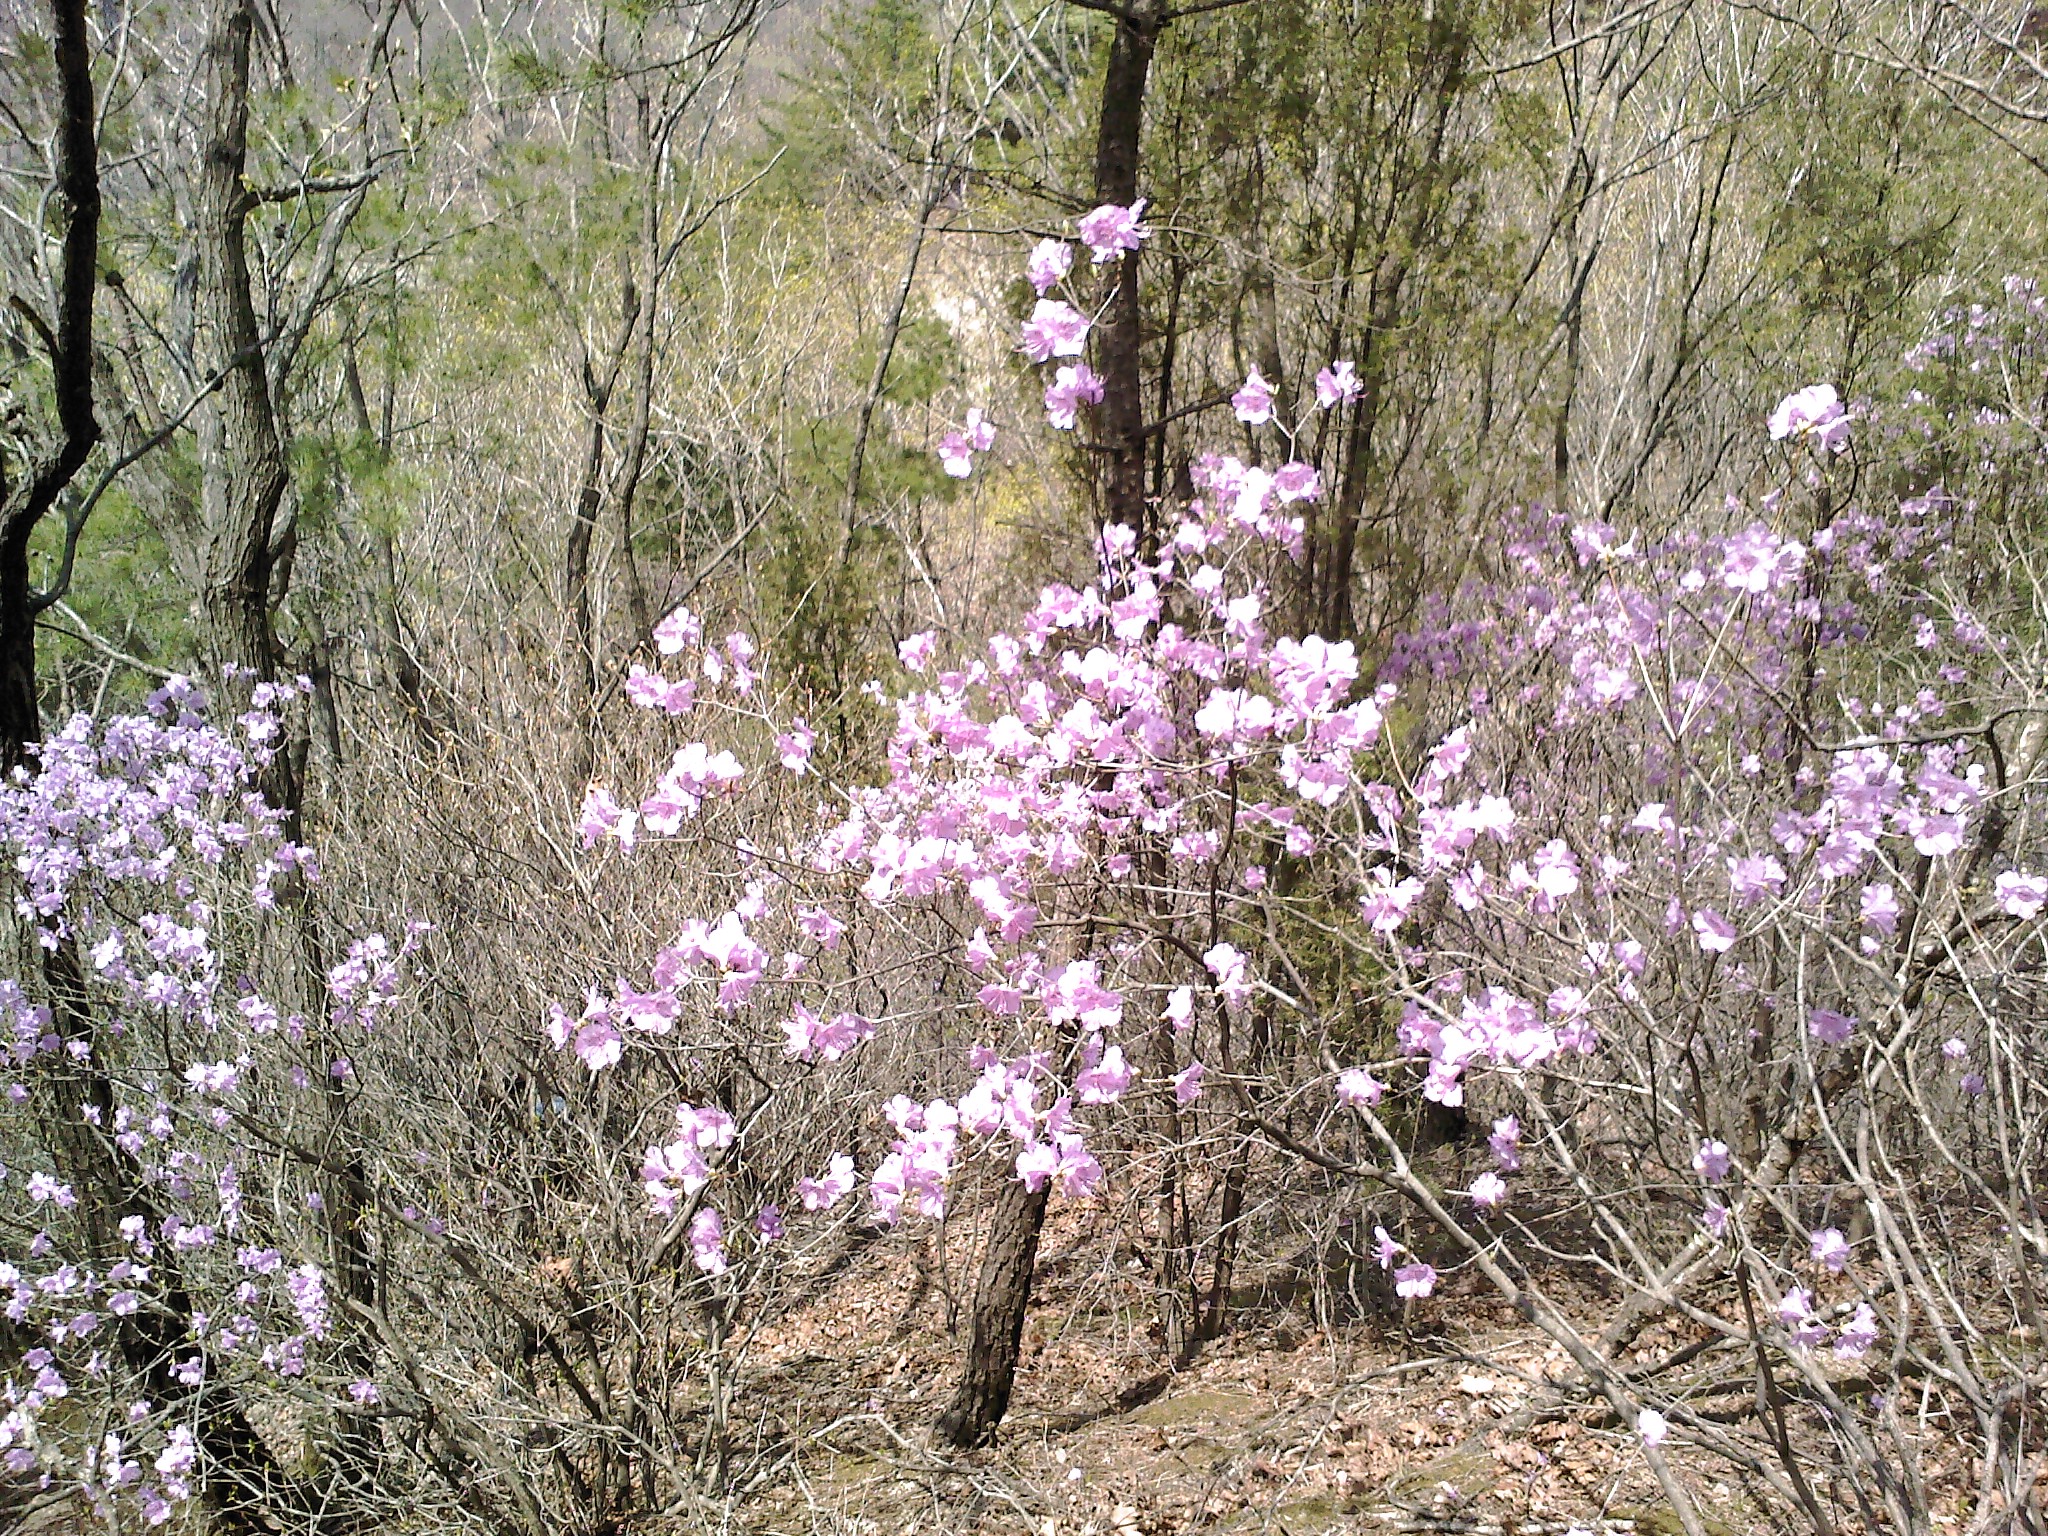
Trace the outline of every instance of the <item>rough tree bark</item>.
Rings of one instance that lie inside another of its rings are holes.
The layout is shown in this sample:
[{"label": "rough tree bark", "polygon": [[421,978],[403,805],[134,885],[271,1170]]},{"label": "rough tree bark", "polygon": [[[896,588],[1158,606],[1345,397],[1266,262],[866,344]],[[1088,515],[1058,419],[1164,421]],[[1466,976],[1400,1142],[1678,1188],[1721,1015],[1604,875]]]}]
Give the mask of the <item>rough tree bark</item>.
[{"label": "rough tree bark", "polygon": [[[1099,411],[1104,523],[1131,528],[1149,551],[1153,534],[1148,513],[1139,251],[1125,252],[1115,269],[1115,287],[1095,337],[1104,393]],[[1139,196],[1139,169],[1145,97],[1152,58],[1171,14],[1159,0],[1147,0],[1139,5],[1112,9],[1115,27],[1102,88],[1095,166],[1095,195],[1099,204],[1129,205]]]},{"label": "rough tree bark", "polygon": [[55,130],[50,212],[61,242],[53,326],[45,323],[22,298],[14,301],[39,333],[49,353],[57,418],[55,438],[31,454],[27,474],[11,486],[0,464],[0,769],[22,763],[28,744],[40,739],[35,640],[35,620],[42,604],[29,584],[29,543],[35,529],[88,458],[101,433],[93,407],[92,328],[100,212],[100,188],[85,0],[50,0],[51,40],[60,99]]},{"label": "rough tree bark", "polygon": [[212,662],[223,672],[234,669],[271,681],[278,673],[271,613],[273,542],[277,512],[289,482],[251,292],[244,223],[254,201],[245,182],[252,17],[249,0],[216,0],[210,9],[199,71],[203,104],[199,170],[194,190],[191,249],[194,354],[201,376],[222,375],[221,387],[196,413],[206,584],[202,602]]},{"label": "rough tree bark", "polygon": [[1049,1179],[1034,1193],[1019,1179],[1006,1179],[997,1198],[989,1237],[971,1311],[971,1330],[966,1362],[952,1400],[935,1425],[938,1438],[962,1449],[988,1442],[1007,1411],[1018,1364],[1037,1251],[1050,1194]]}]

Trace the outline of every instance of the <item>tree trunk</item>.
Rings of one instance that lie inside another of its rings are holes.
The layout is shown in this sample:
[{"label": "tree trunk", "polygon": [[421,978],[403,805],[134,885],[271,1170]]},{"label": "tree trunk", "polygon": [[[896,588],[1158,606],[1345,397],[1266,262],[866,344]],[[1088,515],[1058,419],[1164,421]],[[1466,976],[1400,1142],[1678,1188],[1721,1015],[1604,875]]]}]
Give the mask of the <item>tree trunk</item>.
[{"label": "tree trunk", "polygon": [[[214,0],[200,66],[205,132],[193,209],[196,279],[192,296],[195,350],[202,376],[224,373],[221,387],[196,413],[207,584],[202,598],[212,660],[222,673],[274,681],[278,670],[271,620],[273,548],[276,515],[287,486],[287,474],[250,287],[245,238],[250,196],[245,183],[252,18],[248,0]],[[285,786],[265,783],[265,791],[281,804],[295,803],[296,795],[276,793]]]},{"label": "tree trunk", "polygon": [[1035,1258],[1049,1200],[1051,1183],[1049,1178],[1035,1193],[1014,1177],[1005,1181],[997,1198],[990,1233],[972,1307],[970,1340],[964,1369],[951,1403],[934,1426],[939,1439],[964,1450],[988,1442],[1007,1411],[1020,1354],[1022,1333],[1031,1293]]},{"label": "tree trunk", "polygon": [[54,328],[42,336],[50,355],[58,428],[56,439],[33,456],[20,483],[10,486],[0,465],[0,771],[18,765],[41,734],[36,673],[35,623],[39,607],[29,587],[29,543],[35,529],[85,462],[100,436],[93,406],[92,329],[100,213],[100,194],[85,0],[51,0],[52,48],[60,96],[49,212],[61,231],[60,290],[55,296]]},{"label": "tree trunk", "polygon": [[[1097,353],[1105,393],[1099,411],[1103,457],[1103,523],[1131,528],[1149,550],[1152,532],[1147,505],[1139,251],[1128,251],[1115,266],[1115,287],[1102,322],[1096,329]],[[1144,106],[1150,63],[1166,19],[1165,8],[1155,2],[1118,15],[1102,89],[1095,171],[1095,193],[1099,203],[1127,205],[1136,200]]]}]

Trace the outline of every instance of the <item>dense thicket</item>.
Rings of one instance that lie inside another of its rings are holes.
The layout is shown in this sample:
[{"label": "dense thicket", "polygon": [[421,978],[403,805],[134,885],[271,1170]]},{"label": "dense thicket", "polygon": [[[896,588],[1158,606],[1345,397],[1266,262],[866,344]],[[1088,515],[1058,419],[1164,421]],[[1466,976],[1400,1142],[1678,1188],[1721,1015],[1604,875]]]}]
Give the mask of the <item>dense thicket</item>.
[{"label": "dense thicket", "polygon": [[[944,1294],[917,1322],[957,1363],[903,1464],[956,1490],[960,1525],[1039,1508],[960,1469],[1005,1417],[1048,1212],[1076,1207],[1160,1368],[1187,1366],[1230,1330],[1241,1277],[1312,1254],[1320,1325],[1418,1300],[1463,1270],[1556,1346],[1534,1410],[1629,1425],[1685,1529],[1706,1529],[1667,1447],[1710,1457],[1797,1527],[2041,1529],[2043,1371],[2042,740],[2043,35],[2040,17],[1935,3],[1507,0],[870,0],[164,5],[51,0],[0,23],[0,742],[11,879],[0,1221],[8,1497],[80,1518],[298,1529],[627,1530],[661,1518],[750,1522],[817,1430],[748,1349],[872,1244],[902,1244]],[[1017,338],[1048,292],[1086,311],[1088,337],[1032,369]],[[1596,1275],[1613,1312],[1589,1327],[1545,1289],[1554,1268]],[[1076,221],[1141,201],[1142,236]]]}]

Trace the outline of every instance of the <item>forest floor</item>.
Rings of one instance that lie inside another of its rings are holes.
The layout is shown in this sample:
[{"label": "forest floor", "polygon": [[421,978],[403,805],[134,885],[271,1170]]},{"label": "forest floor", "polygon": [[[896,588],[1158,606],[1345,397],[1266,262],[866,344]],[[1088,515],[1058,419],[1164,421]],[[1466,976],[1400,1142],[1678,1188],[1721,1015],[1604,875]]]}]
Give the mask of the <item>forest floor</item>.
[{"label": "forest floor", "polygon": [[[1544,1376],[1564,1373],[1563,1353],[1469,1277],[1453,1277],[1429,1301],[1358,1308],[1281,1270],[1242,1290],[1231,1328],[1180,1370],[1163,1370],[1148,1277],[1139,1265],[1082,1267],[1081,1256],[1106,1251],[1089,1233],[1048,1229],[1015,1399],[994,1448],[964,1455],[932,1446],[927,1432],[951,1390],[959,1348],[943,1327],[945,1282],[923,1255],[887,1243],[863,1249],[807,1301],[754,1339],[733,1426],[738,1455],[750,1432],[782,1451],[741,1524],[761,1532],[1029,1532],[1033,1536],[1171,1536],[1204,1531],[1306,1536],[1342,1531],[1676,1535],[1682,1528],[1652,1478],[1633,1430],[1598,1409],[1545,1415]],[[1724,1465],[1674,1458],[1714,1536],[1767,1530],[1780,1522]],[[1593,1327],[1610,1301],[1564,1295]]]}]

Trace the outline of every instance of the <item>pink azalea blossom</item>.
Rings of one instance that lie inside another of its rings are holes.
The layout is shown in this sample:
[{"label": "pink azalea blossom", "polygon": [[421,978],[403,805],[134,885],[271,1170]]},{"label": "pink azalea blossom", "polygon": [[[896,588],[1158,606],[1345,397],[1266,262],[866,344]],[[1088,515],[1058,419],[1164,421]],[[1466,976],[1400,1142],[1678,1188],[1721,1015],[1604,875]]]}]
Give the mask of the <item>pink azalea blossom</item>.
[{"label": "pink azalea blossom", "polygon": [[1784,398],[1768,418],[1768,429],[1773,441],[1811,436],[1827,451],[1840,453],[1847,446],[1849,419],[1832,385],[1814,384],[1805,387]]},{"label": "pink azalea blossom", "polygon": [[1253,368],[1240,389],[1231,396],[1231,403],[1238,420],[1251,425],[1261,425],[1273,419],[1274,405],[1271,385],[1263,377],[1257,368]]},{"label": "pink azalea blossom", "polygon": [[1335,1092],[1339,1103],[1352,1108],[1374,1107],[1380,1102],[1384,1092],[1384,1086],[1368,1071],[1362,1068],[1349,1068],[1338,1075]]},{"label": "pink azalea blossom", "polygon": [[2024,874],[2017,871],[2006,871],[1999,874],[1994,883],[1994,893],[2003,911],[2013,917],[2028,921],[2037,917],[2048,904],[2048,877]]},{"label": "pink azalea blossom", "polygon": [[1396,1295],[1404,1299],[1422,1299],[1431,1295],[1438,1275],[1432,1266],[1418,1262],[1400,1267],[1394,1271]]},{"label": "pink azalea blossom", "polygon": [[1729,1148],[1721,1141],[1709,1139],[1702,1142],[1692,1157],[1692,1169],[1710,1183],[1719,1183],[1727,1178],[1732,1167],[1732,1159]]},{"label": "pink azalea blossom", "polygon": [[1669,1437],[1669,1423],[1662,1414],[1651,1408],[1644,1408],[1637,1415],[1635,1425],[1637,1435],[1644,1445],[1654,1447],[1662,1446]]},{"label": "pink azalea blossom", "polygon": [[963,434],[970,449],[976,453],[987,453],[992,449],[996,434],[995,426],[985,415],[980,407],[969,408],[966,414]]},{"label": "pink azalea blossom", "polygon": [[796,774],[807,772],[816,737],[815,732],[799,717],[793,720],[789,732],[777,735],[775,743],[780,763],[786,770]]},{"label": "pink azalea blossom", "polygon": [[1080,357],[1091,325],[1088,318],[1064,302],[1040,299],[1021,330],[1019,348],[1033,363],[1044,363],[1055,357]]},{"label": "pink azalea blossom", "polygon": [[1703,908],[1693,914],[1691,924],[1702,950],[1714,954],[1725,953],[1733,947],[1738,937],[1737,930],[1717,912]]},{"label": "pink azalea blossom", "polygon": [[1075,1080],[1075,1096],[1081,1104],[1107,1104],[1116,1102],[1129,1087],[1134,1075],[1119,1046],[1111,1045],[1106,1048],[1099,1063],[1083,1072]]},{"label": "pink azalea blossom", "polygon": [[1724,585],[1734,591],[1762,595],[1793,581],[1804,567],[1805,548],[1796,542],[1782,539],[1762,524],[1756,524],[1726,542],[1720,575]]},{"label": "pink azalea blossom", "polygon": [[1352,361],[1339,360],[1318,371],[1314,381],[1319,406],[1326,410],[1356,399],[1362,391],[1362,383],[1357,377]]},{"label": "pink azalea blossom", "polygon": [[726,1272],[727,1264],[724,1246],[722,1219],[716,1210],[707,1207],[700,1210],[691,1221],[688,1236],[695,1266],[708,1276],[716,1277]]},{"label": "pink azalea blossom", "polygon": [[1501,1171],[1511,1173],[1519,1170],[1522,1166],[1519,1154],[1519,1143],[1522,1132],[1518,1117],[1508,1116],[1494,1121],[1488,1143]]},{"label": "pink azalea blossom", "polygon": [[1218,943],[1203,955],[1204,964],[1215,978],[1219,992],[1228,1006],[1234,1010],[1241,1007],[1249,997],[1251,988],[1247,975],[1245,956],[1233,946],[1226,943]]},{"label": "pink azalea blossom", "polygon": [[1840,1046],[1847,1044],[1851,1037],[1858,1021],[1854,1018],[1836,1011],[1823,1008],[1813,1008],[1809,1014],[1809,1028],[1814,1038],[1827,1045]]},{"label": "pink azalea blossom", "polygon": [[1863,886],[1860,896],[1860,917],[1864,924],[1887,936],[1894,935],[1902,911],[1891,885],[1880,883]]},{"label": "pink azalea blossom", "polygon": [[963,433],[953,430],[941,438],[937,451],[942,467],[947,475],[956,478],[966,478],[971,475],[973,468],[973,456],[967,439]]},{"label": "pink azalea blossom", "polygon": [[1840,1329],[1834,1348],[1834,1353],[1838,1359],[1848,1361],[1862,1358],[1879,1337],[1879,1330],[1874,1312],[1869,1302],[1859,1304],[1854,1314]]},{"label": "pink azalea blossom", "polygon": [[1076,425],[1078,409],[1083,404],[1100,403],[1104,393],[1104,382],[1084,362],[1058,368],[1053,382],[1044,389],[1044,401],[1048,423],[1057,429],[1070,430]]},{"label": "pink azalea blossom", "polygon": [[1392,1264],[1393,1259],[1403,1251],[1402,1245],[1393,1239],[1383,1226],[1374,1226],[1374,1254],[1380,1268],[1387,1270]]},{"label": "pink azalea blossom", "polygon": [[1811,1256],[1814,1261],[1823,1264],[1832,1274],[1841,1274],[1846,1267],[1850,1253],[1850,1246],[1845,1236],[1837,1228],[1829,1227],[1814,1231],[1810,1236]]},{"label": "pink azalea blossom", "polygon": [[702,628],[700,618],[687,608],[678,607],[663,618],[655,627],[653,635],[658,651],[665,656],[672,656],[701,642]]},{"label": "pink azalea blossom", "polygon": [[850,1155],[836,1153],[830,1159],[826,1173],[818,1179],[804,1178],[798,1180],[797,1191],[804,1210],[816,1212],[830,1209],[851,1193],[856,1181],[855,1165]]},{"label": "pink azalea blossom", "polygon": [[1107,204],[1098,207],[1080,220],[1078,228],[1080,239],[1090,248],[1093,261],[1099,264],[1115,258],[1128,251],[1137,251],[1151,231],[1139,222],[1147,200],[1142,198],[1127,206]]},{"label": "pink azalea blossom", "polygon": [[1042,296],[1066,277],[1071,269],[1073,258],[1073,248],[1065,241],[1049,238],[1038,241],[1027,260],[1026,275],[1037,294]]}]

